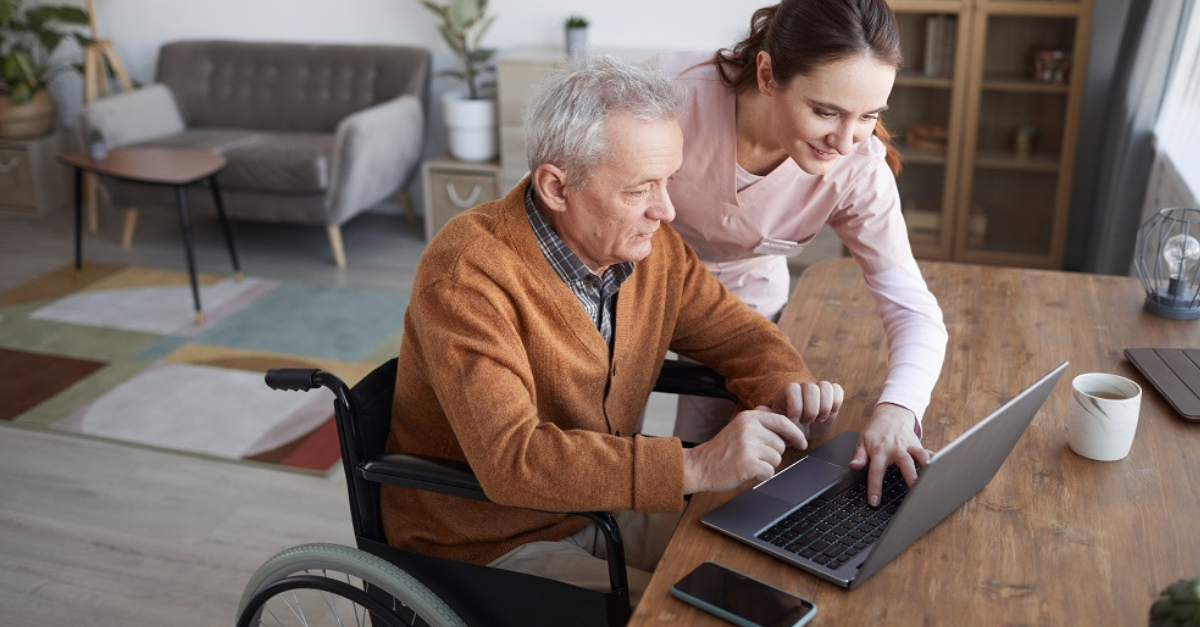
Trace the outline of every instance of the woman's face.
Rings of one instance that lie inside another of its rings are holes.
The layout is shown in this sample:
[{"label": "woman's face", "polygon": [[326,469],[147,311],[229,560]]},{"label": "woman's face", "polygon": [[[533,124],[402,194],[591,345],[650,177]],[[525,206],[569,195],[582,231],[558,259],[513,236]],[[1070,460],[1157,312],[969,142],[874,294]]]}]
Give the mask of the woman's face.
[{"label": "woman's face", "polygon": [[797,75],[786,85],[780,85],[772,76],[769,55],[760,51],[758,62],[759,91],[769,97],[772,122],[778,140],[787,153],[805,172],[815,175],[825,174],[841,157],[850,153],[855,145],[866,140],[872,135],[880,113],[885,110],[897,69],[867,55],[853,56],[821,66],[809,75]]}]

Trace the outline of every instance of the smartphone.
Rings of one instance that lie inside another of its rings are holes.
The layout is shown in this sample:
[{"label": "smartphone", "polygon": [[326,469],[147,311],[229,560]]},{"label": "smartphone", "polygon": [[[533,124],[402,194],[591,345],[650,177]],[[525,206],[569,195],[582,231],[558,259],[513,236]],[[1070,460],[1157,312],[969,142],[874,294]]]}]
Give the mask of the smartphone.
[{"label": "smartphone", "polygon": [[799,627],[807,624],[818,613],[815,603],[713,562],[704,562],[670,588],[673,596],[742,627]]}]

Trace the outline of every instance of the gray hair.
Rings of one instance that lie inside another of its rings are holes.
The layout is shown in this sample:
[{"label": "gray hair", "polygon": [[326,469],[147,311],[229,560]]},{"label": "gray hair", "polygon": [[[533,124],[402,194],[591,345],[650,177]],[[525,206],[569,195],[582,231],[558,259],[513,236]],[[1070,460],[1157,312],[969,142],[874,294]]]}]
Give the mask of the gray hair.
[{"label": "gray hair", "polygon": [[588,168],[609,158],[604,122],[613,115],[628,115],[645,122],[677,120],[682,113],[688,97],[686,89],[659,71],[633,65],[610,56],[591,55],[576,59],[561,73],[549,79],[532,98],[525,117],[525,133],[529,170],[533,171],[542,164],[553,164],[565,172],[569,182],[580,187],[586,186]]}]

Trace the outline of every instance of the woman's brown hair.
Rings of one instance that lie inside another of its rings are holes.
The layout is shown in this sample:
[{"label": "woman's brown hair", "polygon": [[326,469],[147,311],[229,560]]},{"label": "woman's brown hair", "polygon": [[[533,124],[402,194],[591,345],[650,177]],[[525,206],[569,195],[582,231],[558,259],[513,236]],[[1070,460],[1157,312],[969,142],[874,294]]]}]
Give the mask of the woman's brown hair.
[{"label": "woman's brown hair", "polygon": [[[897,69],[902,66],[898,28],[894,14],[884,0],[782,0],[779,4],[759,8],[752,16],[748,35],[733,47],[717,50],[714,59],[723,84],[737,94],[757,85],[757,52],[766,51],[770,56],[773,75],[782,86],[798,75],[808,75],[820,66],[843,59],[855,54],[865,54]],[[893,173],[898,174],[902,166],[899,151],[892,145],[889,133],[881,120],[876,123],[874,134],[887,149],[886,160]]]}]

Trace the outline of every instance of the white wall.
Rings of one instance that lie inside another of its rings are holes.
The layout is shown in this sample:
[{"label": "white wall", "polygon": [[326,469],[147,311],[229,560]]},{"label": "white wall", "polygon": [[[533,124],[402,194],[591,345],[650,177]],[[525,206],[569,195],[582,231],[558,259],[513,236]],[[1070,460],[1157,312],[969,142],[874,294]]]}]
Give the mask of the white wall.
[{"label": "white wall", "polygon": [[[274,41],[413,44],[428,47],[434,52],[434,72],[455,66],[455,60],[436,31],[436,17],[414,0],[94,0],[95,17],[100,37],[112,40],[118,55],[136,82],[149,82],[153,79],[156,51],[162,43],[181,39],[216,38]],[[533,45],[562,45],[562,23],[568,14],[577,13],[590,18],[589,42],[597,47],[652,49],[712,49],[732,45],[746,31],[752,11],[771,0],[491,0],[490,12],[498,17],[483,43],[501,49]],[[73,119],[81,104],[81,79],[75,74],[60,76],[53,89],[59,103],[59,118],[64,124]],[[37,0],[47,4],[69,3],[83,6],[85,0]],[[434,80],[434,93],[445,90],[446,80]]]}]

